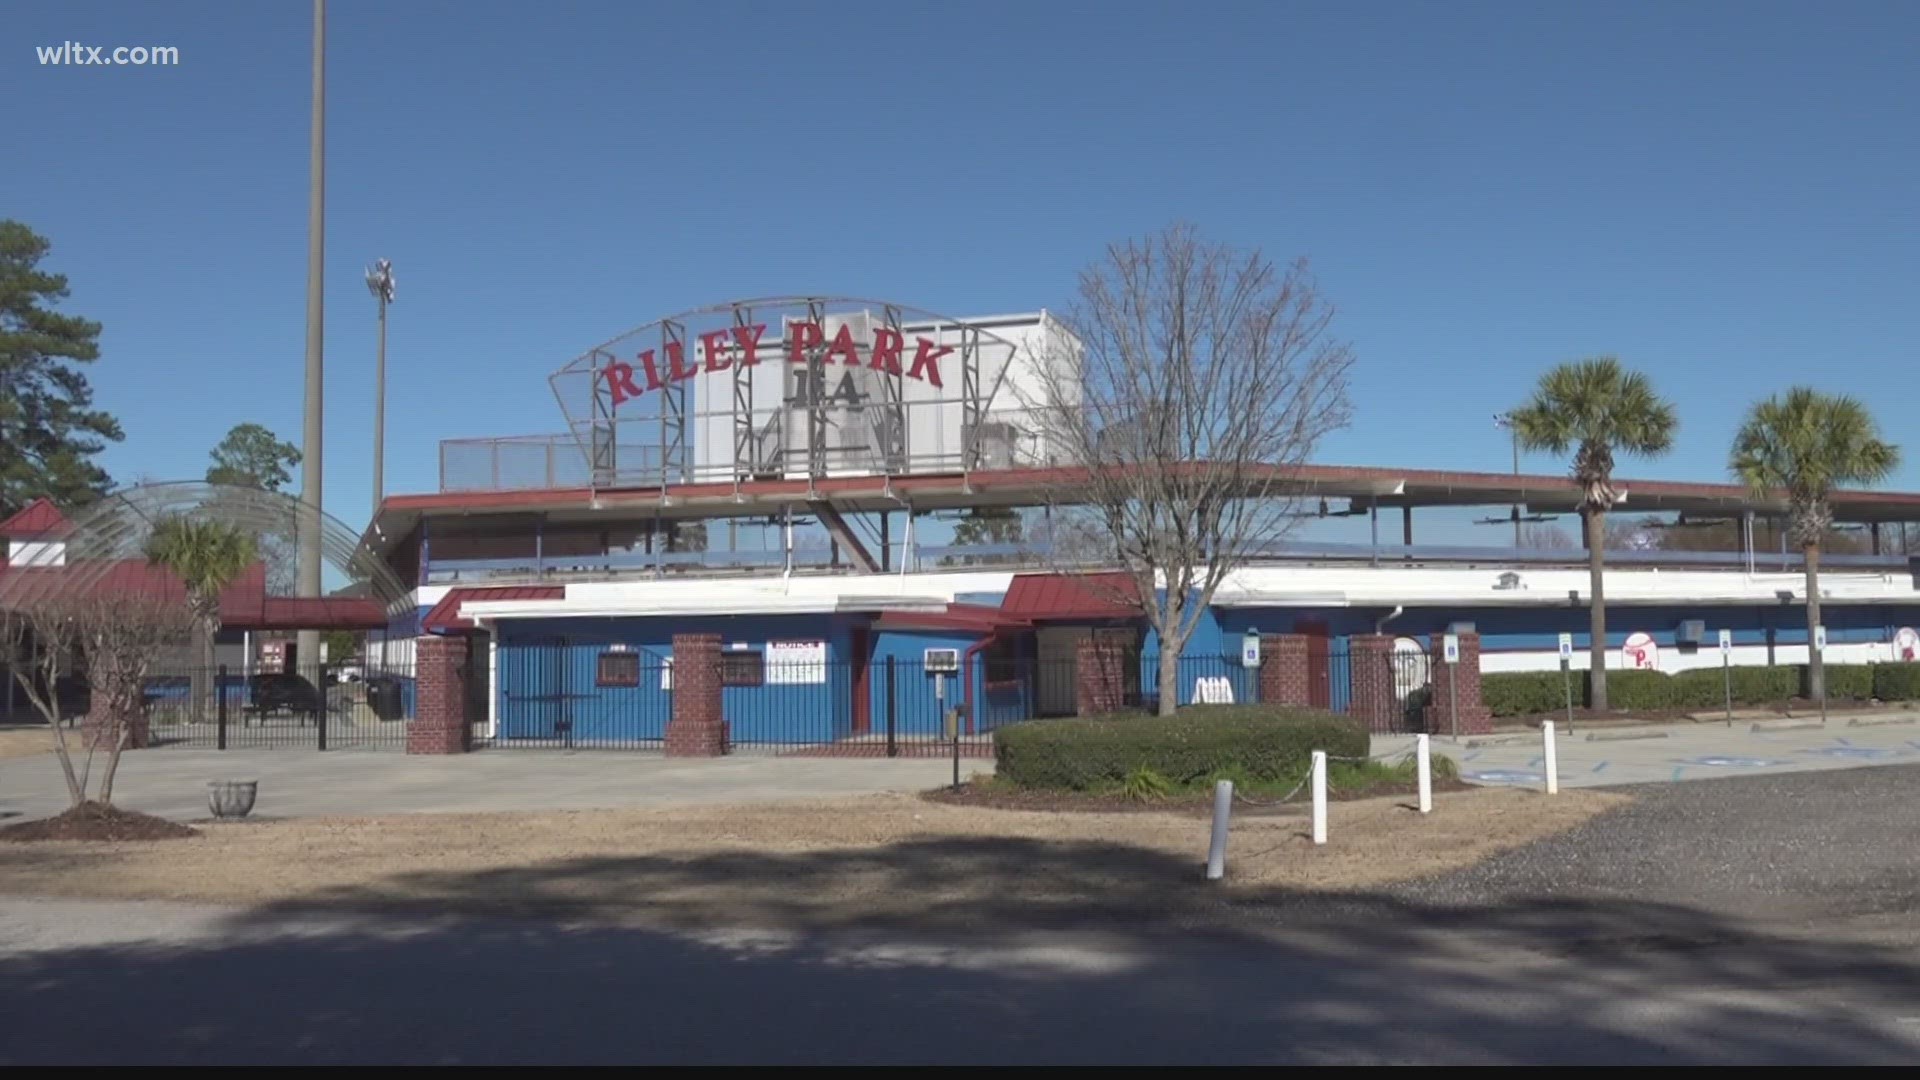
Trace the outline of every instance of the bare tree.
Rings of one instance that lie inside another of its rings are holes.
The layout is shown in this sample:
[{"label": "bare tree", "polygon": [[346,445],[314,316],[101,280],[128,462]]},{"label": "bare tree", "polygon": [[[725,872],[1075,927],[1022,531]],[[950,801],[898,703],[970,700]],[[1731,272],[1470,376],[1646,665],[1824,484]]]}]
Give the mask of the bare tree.
[{"label": "bare tree", "polygon": [[1072,478],[1053,494],[1053,558],[1078,568],[1093,560],[1121,567],[1129,586],[1114,597],[1137,608],[1158,636],[1159,712],[1169,716],[1177,704],[1178,659],[1224,578],[1284,536],[1297,521],[1298,472],[1324,436],[1348,423],[1347,374],[1353,359],[1350,347],[1329,334],[1333,312],[1300,262],[1281,269],[1260,253],[1205,242],[1191,226],[1175,225],[1145,239],[1116,245],[1081,275],[1078,302],[1068,322],[1078,341],[1054,347],[1039,365],[1032,424],[1051,455],[1074,463]]},{"label": "bare tree", "polygon": [[[55,751],[74,807],[90,801],[110,806],[119,762],[145,715],[145,680],[156,657],[188,641],[193,623],[189,610],[175,598],[83,588],[73,593],[18,600],[0,612],[0,635],[10,652],[27,662],[12,668],[17,683],[52,729]],[[90,690],[90,702],[76,745],[63,712],[62,679],[83,671]],[[96,754],[104,749],[107,755],[96,790],[90,793]]]},{"label": "bare tree", "polygon": [[1520,548],[1527,549],[1555,551],[1578,549],[1578,542],[1560,526],[1550,523],[1536,522],[1524,525],[1521,535]]}]

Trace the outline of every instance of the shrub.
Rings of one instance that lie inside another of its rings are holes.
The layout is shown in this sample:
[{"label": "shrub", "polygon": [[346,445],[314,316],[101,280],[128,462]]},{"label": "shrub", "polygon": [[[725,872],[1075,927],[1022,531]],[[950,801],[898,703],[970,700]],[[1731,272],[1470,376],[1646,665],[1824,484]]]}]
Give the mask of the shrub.
[{"label": "shrub", "polygon": [[1483,673],[1481,677],[1482,702],[1495,717],[1527,716],[1560,710],[1565,706],[1565,688],[1562,675],[1557,671]]},{"label": "shrub", "polygon": [[1735,705],[1762,705],[1786,701],[1798,693],[1802,678],[1802,669],[1796,665],[1765,667],[1736,667],[1732,669],[1732,692]]},{"label": "shrub", "polygon": [[1078,790],[1125,783],[1137,769],[1148,768],[1177,788],[1225,775],[1252,781],[1297,779],[1308,771],[1311,751],[1323,750],[1334,756],[1362,757],[1368,753],[1369,736],[1356,720],[1318,711],[1254,705],[1185,707],[1172,717],[1127,716],[1031,721],[1001,727],[994,732],[997,775],[1023,787]]},{"label": "shrub", "polygon": [[1153,801],[1165,798],[1171,791],[1171,785],[1167,779],[1151,767],[1141,764],[1129,772],[1122,784],[1122,794],[1131,801]]},{"label": "shrub", "polygon": [[[1828,699],[1853,700],[1866,700],[1874,696],[1874,664],[1828,664],[1823,667]],[[1810,689],[1803,683],[1802,692],[1810,696]]]},{"label": "shrub", "polygon": [[[1670,677],[1658,671],[1640,670],[1608,670],[1607,683],[1610,708],[1617,710],[1661,710],[1675,707],[1675,697]],[[1587,699],[1591,702],[1590,685]]]},{"label": "shrub", "polygon": [[1885,701],[1907,701],[1920,700],[1920,663],[1886,663],[1873,665],[1873,691],[1876,698]]}]

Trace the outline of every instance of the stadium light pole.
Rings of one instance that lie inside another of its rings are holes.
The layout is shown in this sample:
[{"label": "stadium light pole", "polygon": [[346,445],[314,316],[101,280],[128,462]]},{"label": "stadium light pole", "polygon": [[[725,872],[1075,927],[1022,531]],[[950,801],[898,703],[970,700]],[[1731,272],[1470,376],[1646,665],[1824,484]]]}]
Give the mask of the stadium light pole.
[{"label": "stadium light pole", "polygon": [[[1512,449],[1512,471],[1517,480],[1520,473],[1519,462],[1518,435],[1511,414],[1505,413],[1498,413],[1493,416],[1496,427],[1509,430]],[[1514,503],[1511,508],[1511,513],[1514,537],[1514,546],[1517,550],[1522,546],[1521,531],[1521,516],[1519,503]]]},{"label": "stadium light pole", "polygon": [[[296,593],[303,597],[321,596],[321,543],[320,516],[323,505],[323,379],[325,112],[325,0],[314,0],[313,14],[309,221],[301,517],[298,530]],[[319,631],[304,628],[297,636],[298,660],[313,664],[319,662]]]},{"label": "stadium light pole", "polygon": [[376,261],[366,272],[366,283],[378,306],[378,336],[376,370],[376,389],[373,432],[372,485],[372,512],[376,519],[383,498],[384,482],[383,462],[387,308],[395,296],[395,283],[391,261],[383,258]]}]

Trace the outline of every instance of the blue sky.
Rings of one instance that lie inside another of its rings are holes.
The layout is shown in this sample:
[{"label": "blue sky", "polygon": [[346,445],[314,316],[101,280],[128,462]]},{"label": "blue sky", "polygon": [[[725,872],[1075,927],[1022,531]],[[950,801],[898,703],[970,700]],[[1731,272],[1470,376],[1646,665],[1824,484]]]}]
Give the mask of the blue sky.
[{"label": "blue sky", "polygon": [[[810,291],[881,296],[956,315],[1067,306],[1077,271],[1108,242],[1188,219],[1214,237],[1311,260],[1357,353],[1354,425],[1322,450],[1327,462],[1506,470],[1509,446],[1490,421],[1553,362],[1608,351],[1649,372],[1684,417],[1677,451],[1628,474],[1716,480],[1746,403],[1798,381],[1865,397],[1909,455],[1895,486],[1920,489],[1914,344],[1920,337],[1920,211],[1912,194],[1919,149],[1916,4],[1020,3],[334,3],[330,6],[326,507],[353,524],[366,518],[374,320],[360,272],[377,255],[394,259],[401,288],[390,326],[388,491],[432,490],[440,438],[560,430],[545,375],[589,346],[665,314],[733,297]],[[129,434],[105,459],[116,478],[198,476],[208,449],[232,423],[257,420],[297,440],[302,393],[310,10],[304,3],[9,1],[0,93],[26,121],[8,132],[0,209],[51,237],[77,312],[106,323],[95,388]],[[42,68],[32,46],[66,41],[179,46],[178,68]]]}]

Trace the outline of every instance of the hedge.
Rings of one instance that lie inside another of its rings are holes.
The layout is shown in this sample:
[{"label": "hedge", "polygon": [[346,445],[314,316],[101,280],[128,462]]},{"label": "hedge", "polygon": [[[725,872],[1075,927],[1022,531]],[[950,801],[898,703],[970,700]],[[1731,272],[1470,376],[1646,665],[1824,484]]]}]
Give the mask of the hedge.
[{"label": "hedge", "polygon": [[[1564,707],[1566,694],[1562,673],[1555,671],[1483,673],[1481,677],[1482,700],[1493,716],[1500,717],[1534,715],[1556,711]],[[1578,695],[1584,694],[1584,689],[1578,683],[1574,692]]]},{"label": "hedge", "polygon": [[1369,749],[1369,734],[1358,720],[1320,711],[1253,705],[1187,707],[1170,717],[1132,715],[1029,721],[998,728],[994,733],[997,776],[1028,788],[1081,790],[1121,781],[1136,768],[1148,767],[1178,786],[1196,783],[1223,772],[1255,780],[1282,780],[1304,776],[1313,750],[1323,750],[1334,756],[1365,757]]},{"label": "hedge", "polygon": [[[1722,707],[1726,703],[1728,674],[1718,667],[1694,669],[1671,675],[1655,671],[1633,670],[1608,671],[1609,707],[1622,710],[1702,710]],[[1553,713],[1565,707],[1565,688],[1559,671],[1485,673],[1481,677],[1483,702],[1496,718]],[[1825,667],[1829,700],[1920,700],[1920,664],[1830,664]],[[1757,706],[1783,702],[1807,694],[1805,666],[1798,665],[1763,667],[1735,667],[1731,669],[1731,695],[1734,705]],[[1576,673],[1575,694],[1582,706],[1591,704],[1590,690],[1584,673]]]},{"label": "hedge", "polygon": [[1920,664],[1912,663],[1873,664],[1873,682],[1874,696],[1883,701],[1909,701],[1920,700]]},{"label": "hedge", "polygon": [[[1873,697],[1874,680],[1873,669],[1876,665],[1866,664],[1825,664],[1824,671],[1828,699],[1853,700],[1866,700]],[[1803,684],[1802,691],[1804,695],[1811,696],[1810,689]]]}]

